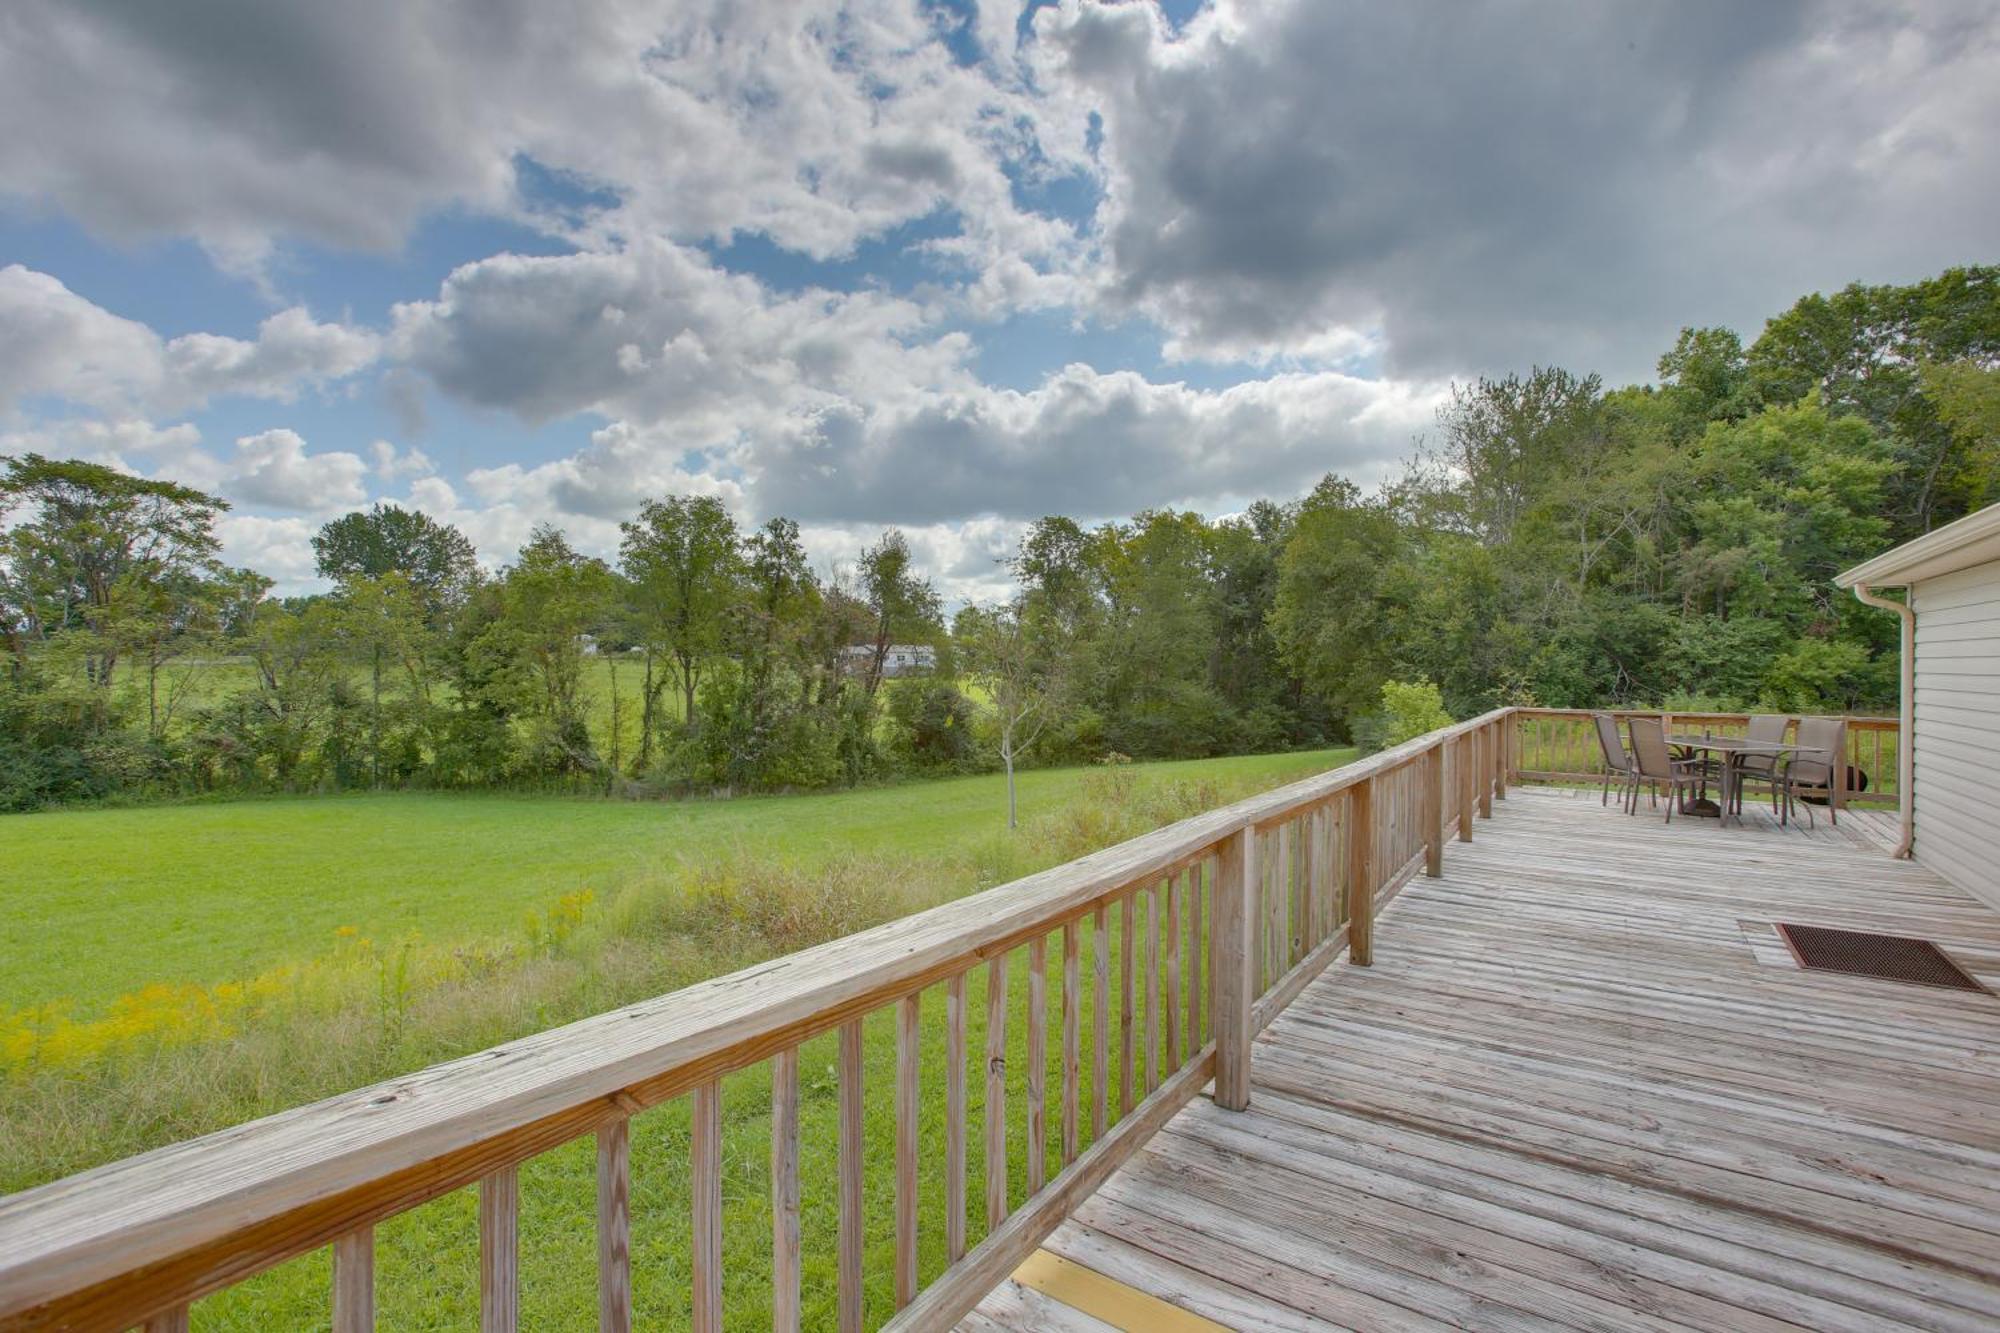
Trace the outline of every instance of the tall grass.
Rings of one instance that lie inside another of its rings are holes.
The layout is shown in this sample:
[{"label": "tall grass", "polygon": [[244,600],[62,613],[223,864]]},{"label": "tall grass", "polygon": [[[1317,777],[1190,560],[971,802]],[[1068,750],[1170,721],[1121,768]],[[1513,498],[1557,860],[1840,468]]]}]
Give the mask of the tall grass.
[{"label": "tall grass", "polygon": [[[855,854],[810,866],[743,853],[715,856],[629,884],[607,902],[573,894],[524,919],[515,939],[477,947],[345,937],[333,953],[250,984],[235,1004],[178,1000],[182,1018],[29,1052],[0,1075],[0,1190],[16,1189],[415,1069],[820,942],[1046,867],[1248,794],[1274,778],[1141,782],[1120,768],[1089,777],[1081,800],[939,857]],[[537,1157],[522,1168],[524,1328],[586,1327],[595,1321],[594,1152],[585,1140]],[[634,1297],[642,1326],[676,1328],[688,1324],[688,1111],[682,1098],[633,1119]],[[387,1328],[466,1327],[477,1320],[477,1230],[470,1190],[447,1196],[388,1222],[378,1232],[378,1302]],[[724,1081],[725,1304],[730,1327],[769,1327],[769,1071],[761,1064]],[[800,1048],[806,1323],[831,1326],[835,1299],[837,1087],[831,1034]],[[865,1021],[867,1315],[872,1326],[891,1314],[894,1038],[890,1011]],[[324,1251],[302,1257],[196,1305],[196,1329],[327,1328],[329,1263]],[[926,1281],[942,1270],[944,1024],[940,988],[923,996],[920,1271]],[[1011,1198],[1025,1196],[1026,956],[1017,949],[1011,961],[1008,1086]],[[985,1230],[979,1136],[985,1085],[972,1076],[968,1236],[976,1243]],[[968,1050],[983,1050],[985,969],[968,978]],[[1050,1040],[1047,1087],[1060,1087],[1060,1042]],[[1051,996],[1060,995],[1060,950],[1050,949]],[[1060,1169],[1052,1114],[1048,1172]],[[1114,996],[1122,956],[1112,944]]]},{"label": "tall grass", "polygon": [[513,940],[461,944],[371,940],[350,931],[324,956],[218,986],[151,986],[121,998],[103,1017],[75,1020],[53,1007],[0,1016],[0,1192],[11,1191],[476,1050],[820,943],[1040,869],[1207,809],[1262,784],[1205,780],[1136,784],[1122,768],[1106,768],[1087,780],[1084,799],[944,856],[849,854],[809,867],[744,851],[709,856],[632,881],[607,902],[576,892],[525,916]]}]

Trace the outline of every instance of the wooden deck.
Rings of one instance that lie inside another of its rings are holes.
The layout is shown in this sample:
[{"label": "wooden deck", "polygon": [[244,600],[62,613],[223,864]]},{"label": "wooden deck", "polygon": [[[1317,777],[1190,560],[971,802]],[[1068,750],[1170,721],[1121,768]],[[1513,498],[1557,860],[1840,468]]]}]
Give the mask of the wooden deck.
[{"label": "wooden deck", "polygon": [[[1781,831],[1760,813],[1742,830],[1600,809],[1597,795],[1515,789],[1471,845],[1454,845],[1442,879],[1415,879],[1380,917],[1371,969],[1336,964],[1277,1019],[1255,1046],[1251,1110],[1232,1114],[1197,1098],[1063,1225],[1043,1250],[1231,1328],[1994,1329],[2000,1326],[2000,998],[1798,971],[1768,928],[1784,919],[1930,937],[1990,985],[2000,980],[2000,916],[1921,868],[1883,855],[1880,816]],[[1097,1329],[1145,1324],[1100,1300],[1094,1317],[1023,1281],[1009,1281],[966,1320],[966,1328]]]}]

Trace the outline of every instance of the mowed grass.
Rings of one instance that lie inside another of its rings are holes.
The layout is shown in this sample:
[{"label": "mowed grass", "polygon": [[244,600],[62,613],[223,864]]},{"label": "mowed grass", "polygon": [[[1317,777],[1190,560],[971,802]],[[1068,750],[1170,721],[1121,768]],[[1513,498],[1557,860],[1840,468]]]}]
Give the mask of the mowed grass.
[{"label": "mowed grass", "polygon": [[[957,860],[978,842],[1004,834],[1005,779],[991,775],[822,795],[630,803],[581,798],[406,794],[259,800],[236,803],[30,814],[0,818],[0,864],[11,868],[0,888],[0,1010],[64,1001],[80,1017],[100,1011],[118,997],[154,983],[215,984],[328,952],[343,926],[384,944],[416,936],[433,943],[519,932],[524,917],[580,890],[608,902],[630,881],[655,878],[675,865],[743,855],[812,865],[849,852]],[[1271,785],[1342,763],[1349,752],[1321,751],[1134,766],[1142,784],[1203,777],[1228,784]],[[1019,775],[1024,821],[1077,798],[1090,769],[1054,769]]]}]

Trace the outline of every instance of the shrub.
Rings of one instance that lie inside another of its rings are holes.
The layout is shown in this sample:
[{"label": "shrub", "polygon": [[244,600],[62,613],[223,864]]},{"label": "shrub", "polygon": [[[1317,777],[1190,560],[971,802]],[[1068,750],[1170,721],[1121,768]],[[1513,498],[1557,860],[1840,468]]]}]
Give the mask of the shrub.
[{"label": "shrub", "polygon": [[1451,724],[1454,720],[1444,706],[1439,688],[1425,678],[1413,682],[1389,681],[1381,686],[1382,708],[1355,724],[1356,740],[1365,754],[1389,748]]}]

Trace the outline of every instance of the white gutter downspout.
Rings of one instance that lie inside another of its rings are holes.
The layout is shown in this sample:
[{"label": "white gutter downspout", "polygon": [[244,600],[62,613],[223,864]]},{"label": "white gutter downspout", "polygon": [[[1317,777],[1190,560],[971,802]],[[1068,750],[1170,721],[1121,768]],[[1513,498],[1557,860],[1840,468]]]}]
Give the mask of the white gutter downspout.
[{"label": "white gutter downspout", "polygon": [[1852,586],[1857,599],[1865,604],[1895,612],[1901,621],[1901,678],[1897,764],[1900,828],[1899,840],[1892,854],[1896,859],[1910,858],[1913,838],[1914,710],[1914,611],[1907,603],[1893,601],[1879,596],[1867,584],[1858,582]]}]

